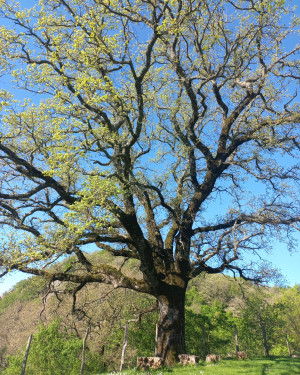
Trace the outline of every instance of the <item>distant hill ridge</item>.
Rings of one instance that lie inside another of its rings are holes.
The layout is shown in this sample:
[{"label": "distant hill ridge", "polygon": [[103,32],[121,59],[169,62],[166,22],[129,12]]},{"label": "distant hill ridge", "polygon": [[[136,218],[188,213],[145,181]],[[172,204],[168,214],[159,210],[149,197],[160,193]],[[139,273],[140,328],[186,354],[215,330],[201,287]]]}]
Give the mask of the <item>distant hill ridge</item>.
[{"label": "distant hill ridge", "polygon": [[[55,282],[51,284],[49,289],[48,281],[39,277],[32,277],[16,284],[12,290],[4,294],[0,301],[0,351],[11,354],[22,350],[30,334],[37,332],[40,323],[47,324],[58,318],[66,331],[75,333],[78,337],[83,338],[89,324],[92,328],[88,344],[91,351],[101,353],[101,357],[106,364],[112,364],[119,361],[117,353],[121,350],[123,335],[123,328],[126,321],[132,321],[136,319],[137,323],[131,323],[131,335],[130,340],[135,343],[135,347],[129,347],[127,357],[133,361],[137,354],[148,355],[153,354],[156,317],[155,312],[145,313],[155,307],[155,300],[150,296],[128,290],[114,290],[109,286],[102,284],[89,284],[84,287],[75,295],[74,290],[75,284]],[[195,351],[202,350],[201,345],[202,340],[201,325],[205,325],[208,338],[207,345],[222,347],[229,351],[235,351],[232,328],[236,316],[237,319],[246,305],[245,296],[251,291],[255,292],[255,288],[251,283],[221,275],[201,275],[190,282],[187,298],[187,326],[188,344]],[[117,268],[122,265],[122,271],[129,276],[134,274],[136,278],[140,275],[137,264],[132,260],[124,263],[124,259],[115,258],[105,251],[91,253],[89,256],[100,263],[107,263]],[[282,290],[278,287],[262,289],[267,299],[271,301],[279,298]],[[72,257],[54,266],[58,270],[76,266]],[[142,321],[138,322],[138,316],[142,317]],[[142,323],[146,329],[140,330]],[[249,335],[254,337],[254,331]]]}]

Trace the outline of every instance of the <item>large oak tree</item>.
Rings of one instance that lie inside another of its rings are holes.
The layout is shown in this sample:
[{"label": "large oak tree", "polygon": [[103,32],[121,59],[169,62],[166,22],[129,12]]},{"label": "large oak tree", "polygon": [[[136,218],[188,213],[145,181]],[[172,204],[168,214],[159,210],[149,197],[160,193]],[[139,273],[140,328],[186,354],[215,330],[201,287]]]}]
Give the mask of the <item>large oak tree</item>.
[{"label": "large oak tree", "polygon": [[[154,295],[158,301],[159,315],[156,354],[162,356],[168,366],[175,361],[178,354],[185,352],[184,309],[186,290],[189,280],[204,272],[211,273],[229,272],[253,280],[266,278],[270,270],[265,263],[252,263],[249,254],[260,256],[276,235],[287,240],[299,224],[298,169],[294,162],[299,153],[297,134],[300,118],[297,86],[300,76],[299,47],[295,42],[299,34],[299,19],[283,0],[41,0],[29,10],[11,0],[1,0],[0,63],[3,85],[14,81],[12,93],[1,89],[0,178],[0,211],[1,235],[0,264],[2,277],[12,270],[77,283],[77,290],[87,283],[105,283]],[[135,258],[144,278],[125,276],[121,268],[92,263],[85,252],[96,246],[124,259]],[[74,255],[77,260],[64,272],[55,272],[46,266],[67,255]],[[14,98],[17,86],[21,92]]]}]

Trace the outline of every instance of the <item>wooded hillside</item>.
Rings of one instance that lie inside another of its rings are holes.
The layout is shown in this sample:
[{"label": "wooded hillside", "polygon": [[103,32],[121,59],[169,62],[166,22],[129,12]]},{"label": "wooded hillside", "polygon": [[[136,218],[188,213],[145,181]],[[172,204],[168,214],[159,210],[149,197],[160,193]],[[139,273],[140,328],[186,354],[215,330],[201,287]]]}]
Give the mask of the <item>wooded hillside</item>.
[{"label": "wooded hillside", "polygon": [[[79,361],[82,342],[88,326],[92,329],[87,342],[90,366],[98,366],[98,371],[106,369],[119,370],[122,349],[125,323],[129,323],[129,332],[125,366],[135,366],[137,355],[152,355],[155,344],[155,327],[157,316],[155,299],[147,295],[129,290],[110,288],[106,285],[88,284],[74,294],[72,284],[55,282],[49,285],[44,279],[34,277],[19,283],[0,300],[0,345],[2,369],[7,365],[7,355],[22,353],[30,333],[34,334],[32,357],[38,354],[34,351],[42,351],[42,346],[38,340],[40,332],[50,340],[55,336],[49,350],[56,351],[55,346],[60,335],[66,335],[64,342],[76,339],[77,343],[69,354]],[[292,288],[267,287],[259,288],[248,282],[238,280],[222,275],[202,275],[191,282],[187,295],[186,328],[188,352],[202,356],[209,353],[217,353],[225,357],[236,352],[235,325],[237,330],[239,349],[246,350],[250,357],[269,355],[289,355],[300,351],[300,289],[298,285]],[[122,258],[112,260],[108,253],[93,253],[90,257],[101,257],[101,262],[113,264],[117,268],[121,267],[126,275],[138,274],[134,261],[125,262]],[[71,266],[72,258],[56,266],[57,270],[66,269]],[[3,374],[10,374],[7,369]]]}]

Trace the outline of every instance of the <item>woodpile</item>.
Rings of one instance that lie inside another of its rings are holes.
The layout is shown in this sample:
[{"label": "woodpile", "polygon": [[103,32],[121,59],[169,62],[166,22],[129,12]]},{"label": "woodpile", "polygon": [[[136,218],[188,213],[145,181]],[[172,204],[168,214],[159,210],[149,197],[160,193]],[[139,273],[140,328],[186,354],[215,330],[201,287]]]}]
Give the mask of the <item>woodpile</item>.
[{"label": "woodpile", "polygon": [[206,362],[217,362],[221,360],[221,359],[220,355],[210,354],[206,356]]},{"label": "woodpile", "polygon": [[138,369],[147,370],[150,368],[155,369],[157,369],[161,367],[163,363],[163,361],[161,357],[137,357],[137,367]]},{"label": "woodpile", "polygon": [[181,365],[193,364],[197,364],[199,361],[200,357],[195,355],[185,354],[182,354],[178,355],[180,362]]},{"label": "woodpile", "polygon": [[236,358],[239,360],[243,360],[248,359],[247,353],[244,351],[240,351],[236,352]]}]

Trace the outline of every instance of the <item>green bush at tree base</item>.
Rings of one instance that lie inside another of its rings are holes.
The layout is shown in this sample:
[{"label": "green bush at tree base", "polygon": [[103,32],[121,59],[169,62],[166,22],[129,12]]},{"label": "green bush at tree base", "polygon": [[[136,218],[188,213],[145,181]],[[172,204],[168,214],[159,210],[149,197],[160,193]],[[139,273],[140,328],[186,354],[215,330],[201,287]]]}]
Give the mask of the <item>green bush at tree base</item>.
[{"label": "green bush at tree base", "polygon": [[[26,370],[26,375],[77,375],[80,373],[82,346],[82,340],[61,329],[59,321],[54,321],[47,328],[41,325],[37,334],[33,336],[32,343],[30,347]],[[104,371],[104,366],[101,365],[100,358],[93,354],[86,352],[85,374],[90,374],[99,373]],[[21,353],[8,357],[9,367],[1,374],[6,375],[13,375],[20,374],[22,366],[23,358]]]}]

